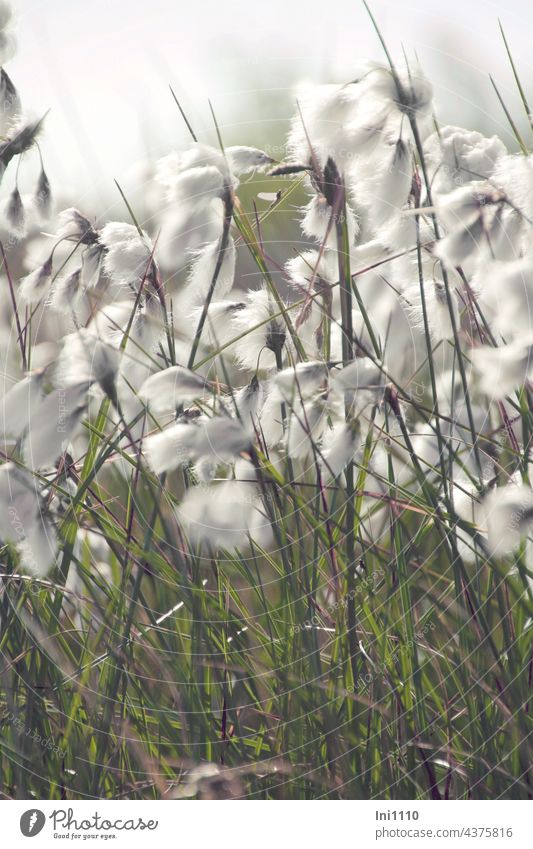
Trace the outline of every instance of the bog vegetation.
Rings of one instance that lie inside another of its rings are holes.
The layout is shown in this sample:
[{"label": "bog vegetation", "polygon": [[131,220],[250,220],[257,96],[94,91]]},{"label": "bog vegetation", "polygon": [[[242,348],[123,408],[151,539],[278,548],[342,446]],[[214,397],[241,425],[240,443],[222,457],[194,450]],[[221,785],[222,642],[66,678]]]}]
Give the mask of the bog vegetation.
[{"label": "bog vegetation", "polygon": [[[141,217],[122,190],[123,221],[108,221],[80,207],[58,208],[38,145],[47,121],[27,115],[7,70],[14,47],[9,3],[0,2],[2,134],[0,150],[4,212],[1,241],[0,559],[1,787],[6,798],[529,798],[532,642],[533,496],[529,470],[533,414],[530,297],[533,293],[533,157],[501,97],[516,138],[516,151],[473,130],[439,124],[430,83],[416,63],[396,62],[384,46],[384,65],[368,65],[348,84],[315,87],[297,103],[283,158],[246,145],[229,147],[213,113],[213,138],[197,140],[155,162],[145,189],[149,213]],[[298,219],[300,236],[282,241],[283,264],[272,255],[273,223]],[[528,120],[528,100],[508,51]],[[28,195],[18,187],[33,176],[36,190]]]}]

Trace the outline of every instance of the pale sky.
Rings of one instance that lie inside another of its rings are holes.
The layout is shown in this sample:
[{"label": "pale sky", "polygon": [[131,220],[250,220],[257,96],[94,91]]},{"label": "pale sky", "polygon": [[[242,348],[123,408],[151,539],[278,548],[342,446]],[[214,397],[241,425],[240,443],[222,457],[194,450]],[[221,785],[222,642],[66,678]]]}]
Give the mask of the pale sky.
[{"label": "pale sky", "polygon": [[[43,147],[50,176],[88,199],[113,197],[113,176],[123,181],[134,163],[148,152],[158,156],[186,143],[189,138],[168,90],[169,82],[174,86],[199,135],[207,140],[212,132],[206,98],[211,98],[226,140],[245,144],[271,140],[272,132],[283,133],[295,96],[295,87],[304,81],[341,82],[351,79],[366,60],[383,58],[361,0],[266,0],[219,0],[149,0],[20,0],[14,3],[18,17],[19,54],[7,67],[28,106],[36,115],[50,108]],[[519,69],[533,99],[532,10],[521,0],[496,3],[477,0],[372,0],[371,6],[395,55],[399,57],[402,44],[410,57],[416,53],[434,85],[440,120],[498,131],[506,143],[512,144],[505,119],[487,80],[491,71],[518,116],[520,110],[496,20],[501,17]]]}]

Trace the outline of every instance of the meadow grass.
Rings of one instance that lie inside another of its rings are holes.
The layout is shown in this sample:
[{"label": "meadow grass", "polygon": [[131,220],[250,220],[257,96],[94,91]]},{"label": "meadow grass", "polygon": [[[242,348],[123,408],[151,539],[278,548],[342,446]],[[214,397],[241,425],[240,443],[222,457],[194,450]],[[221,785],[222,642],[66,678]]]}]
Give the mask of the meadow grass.
[{"label": "meadow grass", "polygon": [[[341,330],[340,368],[364,356],[381,373],[381,389],[355,420],[362,444],[341,475],[326,475],[321,439],[314,440],[305,467],[286,454],[275,459],[258,423],[247,453],[274,542],[264,546],[251,536],[247,550],[214,544],[191,545],[175,511],[197,481],[190,465],[156,475],[143,454],[145,436],[159,427],[155,417],[125,412],[113,388],[98,392],[84,419],[76,457],[63,453],[52,474],[32,469],[45,501],[59,504],[54,520],[60,545],[51,573],[37,576],[22,567],[16,538],[1,547],[0,635],[1,787],[4,798],[64,799],[103,798],[392,799],[530,799],[533,598],[526,534],[510,556],[494,556],[486,543],[484,526],[456,511],[455,500],[468,483],[481,499],[487,489],[481,466],[493,461],[500,485],[516,472],[527,484],[533,409],[528,382],[509,395],[509,414],[481,433],[476,423],[468,344],[477,332],[486,340],[490,329],[475,304],[467,316],[479,330],[465,333],[465,311],[456,320],[448,275],[443,271],[444,301],[452,323],[449,337],[436,342],[431,330],[431,309],[426,302],[421,220],[434,241],[441,239],[415,106],[402,100],[402,82],[387,52],[411,141],[419,195],[410,194],[411,216],[418,228],[415,243],[375,262],[379,272],[409,255],[420,285],[420,340],[423,352],[409,380],[399,382],[386,363],[386,345],[358,283],[372,264],[355,266],[351,251],[344,177],[334,162],[307,165],[331,206],[329,236],[335,240],[340,311],[336,318],[325,311],[323,361],[331,360],[328,338],[336,323]],[[282,193],[261,215],[249,201],[250,185],[224,199],[225,225],[201,319],[188,339],[188,367],[217,383],[227,409],[233,404],[231,342],[206,342],[207,316],[231,233],[238,248],[271,298],[272,310],[262,325],[280,322],[295,361],[312,359],[301,334],[301,311],[323,300],[324,288],[286,300],[264,242],[274,216],[291,210],[306,173],[257,178],[260,188]],[[158,352],[135,350],[161,367],[176,365],[175,305],[163,282],[146,272],[131,302],[131,316],[120,329],[119,350],[127,350],[140,300],[150,287],[165,324]],[[450,411],[439,406],[438,377],[445,358],[464,399],[460,414],[461,441],[449,433]],[[15,324],[23,369],[31,367],[32,331],[28,308],[18,305]],[[412,440],[427,425],[439,449],[432,464]],[[280,405],[285,429],[299,403],[285,399]],[[25,465],[18,444],[8,457],[20,469]],[[352,326],[354,307],[362,318],[365,336]],[[280,352],[274,373],[290,364]],[[126,214],[143,233],[130,206]],[[205,400],[194,407],[205,413],[210,401]],[[348,401],[344,417],[353,420]]]}]

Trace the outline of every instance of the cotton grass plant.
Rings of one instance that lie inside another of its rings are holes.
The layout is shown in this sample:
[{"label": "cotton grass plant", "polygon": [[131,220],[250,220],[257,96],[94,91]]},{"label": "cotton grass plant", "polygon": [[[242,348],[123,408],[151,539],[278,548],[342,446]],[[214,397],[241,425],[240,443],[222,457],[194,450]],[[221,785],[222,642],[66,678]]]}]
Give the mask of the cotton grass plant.
[{"label": "cotton grass plant", "polygon": [[[4,174],[3,301],[0,503],[1,574],[2,792],[6,798],[516,799],[530,798],[532,641],[533,495],[529,475],[533,406],[531,383],[533,264],[532,155],[518,130],[517,153],[475,131],[438,124],[430,82],[415,62],[395,63],[384,43],[385,64],[368,66],[348,84],[319,86],[297,103],[284,158],[247,146],[227,146],[213,112],[213,143],[192,137],[186,150],[169,152],[154,167],[152,215],[142,223],[122,190],[124,221],[105,221],[75,207],[57,211],[38,147],[39,122],[24,116],[17,89],[2,68],[5,132],[0,151]],[[283,245],[285,264],[271,257],[269,231],[284,211],[300,220],[301,237]],[[33,201],[19,194],[18,170],[33,162],[39,175]],[[10,59],[9,5],[0,3],[2,62]]]}]

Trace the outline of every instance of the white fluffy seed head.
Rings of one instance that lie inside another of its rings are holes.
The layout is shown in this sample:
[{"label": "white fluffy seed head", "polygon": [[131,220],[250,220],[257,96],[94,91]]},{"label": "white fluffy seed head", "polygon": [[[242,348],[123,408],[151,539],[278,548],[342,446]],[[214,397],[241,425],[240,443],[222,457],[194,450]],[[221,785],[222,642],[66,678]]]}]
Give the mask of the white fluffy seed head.
[{"label": "white fluffy seed head", "polygon": [[329,373],[327,365],[320,361],[311,361],[298,364],[294,367],[286,368],[275,376],[273,382],[281,397],[288,401],[299,398],[307,399],[323,393],[327,389]]},{"label": "white fluffy seed head", "polygon": [[488,532],[488,545],[492,556],[504,556],[511,553],[529,533],[533,524],[533,491],[529,486],[512,483],[506,486],[494,488],[486,497],[483,502],[484,522]]},{"label": "white fluffy seed head", "polygon": [[375,65],[370,67],[365,79],[366,87],[366,95],[390,104],[390,108],[396,109],[401,113],[414,116],[420,119],[430,115],[433,96],[433,90],[430,82],[419,67],[398,68],[396,80],[389,67]]},{"label": "white fluffy seed head", "polygon": [[70,274],[64,277],[57,278],[53,283],[47,303],[52,309],[60,313],[68,314],[76,311],[83,297],[83,289],[81,283],[81,274],[82,270],[80,266]]},{"label": "white fluffy seed head", "polygon": [[31,373],[9,388],[0,401],[0,428],[1,438],[4,443],[8,434],[18,438],[25,432],[28,427],[33,412],[37,410],[43,398],[45,373],[42,369]]},{"label": "white fluffy seed head", "polygon": [[244,307],[233,313],[231,324],[235,340],[232,350],[240,363],[244,368],[254,371],[258,369],[270,369],[277,365],[276,351],[280,356],[286,343],[286,324],[278,306],[267,287],[247,292]]},{"label": "white fluffy seed head", "polygon": [[237,420],[221,416],[216,416],[212,418],[199,420],[197,427],[197,437],[195,448],[197,457],[209,456],[221,463],[231,461],[236,457],[249,449],[251,441],[250,436],[241,423]]},{"label": "white fluffy seed head", "polygon": [[492,177],[492,182],[504,192],[514,206],[529,218],[533,218],[533,156],[520,154],[504,155],[498,159]]},{"label": "white fluffy seed head", "polygon": [[5,215],[8,225],[12,231],[20,236],[24,234],[26,221],[26,215],[24,205],[18,187],[15,187],[7,199],[5,210]]},{"label": "white fluffy seed head", "polygon": [[81,328],[74,333],[68,335],[64,338],[62,351],[60,355],[56,371],[56,382],[59,387],[76,386],[82,384],[99,384],[106,394],[111,398],[115,397],[115,382],[120,363],[121,352],[116,348],[98,338],[90,329]]},{"label": "white fluffy seed head", "polygon": [[173,185],[173,194],[175,202],[184,204],[189,210],[206,208],[213,200],[222,198],[225,182],[224,176],[218,167],[211,165],[190,168],[178,174]]},{"label": "white fluffy seed head", "polygon": [[144,441],[143,450],[148,463],[155,473],[159,475],[171,471],[188,462],[195,457],[196,426],[192,424],[178,422],[159,433],[148,436]]},{"label": "white fluffy seed head", "polygon": [[69,207],[58,214],[58,227],[56,233],[57,239],[68,239],[74,241],[79,241],[83,244],[93,244],[98,238],[98,234],[88,218],[84,215],[75,207]]},{"label": "white fluffy seed head", "polygon": [[85,290],[94,289],[98,284],[102,270],[103,256],[103,250],[99,243],[87,247],[82,254],[82,271],[81,276],[82,284]]},{"label": "white fluffy seed head", "polygon": [[259,415],[264,402],[265,394],[263,385],[255,376],[250,383],[238,391],[234,396],[235,405],[237,409],[240,421],[247,432],[253,436],[258,425]]},{"label": "white fluffy seed head", "polygon": [[194,253],[187,284],[189,297],[195,303],[203,303],[211,287],[218,266],[217,276],[214,288],[214,297],[223,298],[228,295],[233,286],[235,274],[236,256],[236,250],[233,238],[229,237],[228,242],[223,252],[219,239],[205,246]]},{"label": "white fluffy seed head", "polygon": [[354,457],[360,444],[360,428],[354,421],[338,422],[333,428],[326,430],[321,447],[320,467],[323,479],[327,482],[339,477],[347,465]]},{"label": "white fluffy seed head", "polygon": [[518,338],[522,338],[531,331],[531,306],[533,302],[533,262],[530,257],[506,262],[499,261],[483,263],[473,282],[473,287],[490,319],[491,327],[499,333],[508,342]]},{"label": "white fluffy seed head", "polygon": [[188,369],[181,366],[172,366],[149,377],[143,384],[138,395],[146,402],[152,412],[156,414],[173,413],[180,405],[190,403],[203,397],[209,389],[204,378]]},{"label": "white fluffy seed head", "polygon": [[29,427],[23,445],[23,456],[27,467],[35,470],[49,467],[57,460],[74,436],[87,407],[89,383],[55,389],[43,399],[30,418]]},{"label": "white fluffy seed head", "polygon": [[296,162],[307,163],[310,158],[309,137],[313,146],[314,152],[324,164],[331,152],[331,148],[338,133],[355,114],[360,88],[355,85],[344,86],[334,85],[321,85],[298,92],[301,114],[295,115],[292,122],[288,145],[292,156]]},{"label": "white fluffy seed head", "polygon": [[478,379],[480,390],[491,399],[499,400],[524,386],[533,374],[533,338],[529,335],[510,344],[497,347],[481,346],[472,350],[471,357]]},{"label": "white fluffy seed head", "polygon": [[215,466],[229,462],[246,450],[250,445],[250,437],[239,422],[225,417],[215,417],[210,419],[202,418],[189,423],[178,422],[166,428],[161,432],[147,437],[144,444],[144,452],[148,462],[155,472],[159,474],[176,468],[188,462],[199,462],[205,460]]},{"label": "white fluffy seed head", "polygon": [[21,279],[18,292],[21,299],[28,305],[35,305],[43,298],[47,291],[51,282],[52,268],[52,257],[50,256],[43,265]]},{"label": "white fluffy seed head", "polygon": [[288,404],[290,408],[287,413],[287,425],[285,441],[286,450],[289,457],[296,460],[307,460],[315,462],[315,447],[322,435],[327,424],[327,407],[323,399],[305,400],[295,399]]},{"label": "white fluffy seed head", "polygon": [[[222,300],[218,300],[211,303],[208,310],[203,337],[204,341],[208,340],[210,344],[218,347],[230,343],[234,338],[236,334],[233,324],[234,317],[247,306],[244,301]],[[191,319],[195,328],[197,328],[204,308],[201,306],[194,309],[191,313]]]},{"label": "white fluffy seed head", "polygon": [[[337,245],[337,237],[335,224],[332,220],[332,208],[323,195],[315,195],[303,209],[303,215],[301,226],[305,235],[316,240],[321,246],[324,242],[328,247],[335,249]],[[358,226],[355,214],[348,204],[346,210],[347,229],[349,241],[352,245],[358,232]]]},{"label": "white fluffy seed head", "polygon": [[175,515],[184,529],[192,547],[213,550],[244,551],[249,548],[250,540],[263,549],[269,547],[272,536],[271,525],[267,517],[257,488],[253,483],[236,481],[228,481],[211,487],[197,487],[189,489]]},{"label": "white fluffy seed head", "polygon": [[103,267],[105,272],[113,282],[119,285],[136,285],[146,278],[149,278],[153,264],[153,245],[146,232],[139,233],[136,226],[119,222],[110,222],[105,225],[100,234],[99,239],[100,244],[105,248]]},{"label": "white fluffy seed head", "polygon": [[497,136],[487,137],[476,131],[469,131],[459,127],[447,125],[441,128],[426,140],[424,148],[433,196],[448,193],[459,187],[474,181],[491,177],[499,160],[506,154],[506,147]]},{"label": "white fluffy seed head", "polygon": [[238,176],[246,174],[265,167],[272,164],[275,160],[263,151],[256,148],[244,146],[229,146],[225,151],[232,172]]},{"label": "white fluffy seed head", "polygon": [[57,548],[57,539],[54,527],[45,514],[36,479],[27,474],[9,461],[0,467],[0,538],[16,545],[21,559],[20,568],[21,573],[41,577],[45,576],[53,565]]},{"label": "white fluffy seed head", "polygon": [[[449,299],[443,281],[436,273],[433,280],[424,280],[423,289],[428,328],[432,339],[438,341],[454,338],[454,327],[459,330],[461,322],[460,303],[454,285],[449,285]],[[407,289],[405,294],[407,301],[406,311],[411,326],[417,328],[421,333],[425,332],[424,312],[422,302],[422,294],[419,284],[414,284]]]},{"label": "white fluffy seed head", "polygon": [[339,280],[338,257],[335,250],[326,250],[321,253],[317,250],[308,250],[287,261],[285,268],[291,283],[299,292],[308,292],[310,283],[314,281],[313,289],[319,291],[321,286],[325,283],[331,285]]},{"label": "white fluffy seed head", "polygon": [[434,248],[434,253],[446,267],[452,269],[464,265],[465,261],[476,256],[478,252],[485,244],[484,240],[486,231],[482,220],[479,216],[470,224],[459,227],[437,242]]},{"label": "white fluffy seed head", "polygon": [[[177,200],[187,200],[183,193],[188,181],[192,185],[201,179],[201,175],[197,173],[191,174],[183,180],[179,179],[184,175],[194,169],[209,168],[215,168],[223,179],[227,172],[227,164],[221,151],[202,143],[192,143],[188,149],[182,152],[175,151],[157,161],[155,179],[166,191],[167,202],[173,202]],[[213,177],[212,171],[209,177]],[[203,175],[207,180],[207,174]]]},{"label": "white fluffy seed head", "polygon": [[370,221],[375,231],[380,234],[382,226],[390,223],[391,219],[398,218],[402,209],[406,204],[411,190],[413,175],[413,167],[412,152],[409,144],[400,138],[388,146],[383,156],[383,163],[359,188],[360,195],[368,211]]},{"label": "white fluffy seed head", "polygon": [[163,213],[160,226],[160,231],[156,249],[156,256],[159,263],[175,272],[180,271],[186,264],[189,257],[203,246],[220,238],[223,224],[222,204],[218,202],[213,202],[205,207],[191,209],[185,205],[177,205],[173,203]]}]

